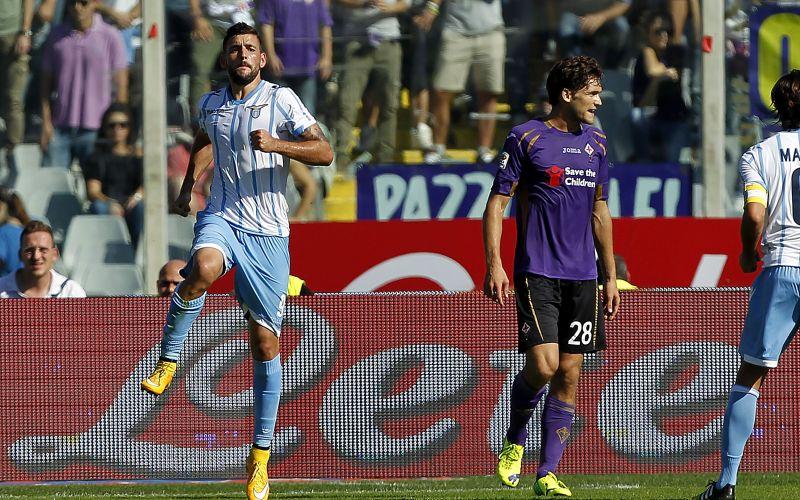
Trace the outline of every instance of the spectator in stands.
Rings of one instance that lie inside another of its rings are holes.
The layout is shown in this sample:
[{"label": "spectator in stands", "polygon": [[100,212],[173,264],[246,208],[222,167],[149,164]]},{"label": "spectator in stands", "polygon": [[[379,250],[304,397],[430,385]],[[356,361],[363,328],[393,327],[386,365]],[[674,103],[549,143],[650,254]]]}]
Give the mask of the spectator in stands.
[{"label": "spectator in stands", "polygon": [[258,14],[267,60],[267,69],[272,78],[294,90],[312,115],[316,115],[317,88],[318,84],[317,73],[323,82],[330,77],[332,69],[332,20],[327,0],[258,0]]},{"label": "spectator in stands", "polygon": [[555,63],[557,54],[557,44],[556,40],[559,10],[555,0],[545,0],[536,5],[542,8],[531,9],[530,0],[506,0],[502,8],[507,29],[506,87],[511,113],[511,123],[522,123],[530,119],[532,114],[547,116],[548,111],[543,112],[536,101],[533,114],[525,106],[541,94],[546,95],[544,77],[551,66]]},{"label": "spectator in stands", "polygon": [[131,66],[134,62],[136,49],[141,46],[141,0],[103,0],[97,4],[97,9],[103,16],[105,20],[120,30],[125,44],[128,63]]},{"label": "spectator in stands", "polygon": [[618,290],[623,291],[634,290],[638,288],[630,282],[630,276],[626,261],[620,254],[614,254],[614,258],[617,276],[616,281]]},{"label": "spectator in stands", "polygon": [[646,43],[636,60],[632,82],[633,104],[632,114],[635,154],[636,161],[679,161],[681,149],[689,143],[688,108],[684,100],[680,82],[681,74],[680,69],[670,65],[666,57],[669,40],[672,29],[671,18],[665,13],[654,13],[647,16],[644,23],[645,29]]},{"label": "spectator in stands", "polygon": [[[189,161],[193,139],[193,137],[180,131],[175,136],[176,143],[168,148],[167,157],[167,181],[168,199],[172,200],[178,197],[183,180],[185,178]],[[214,166],[213,162],[204,170],[193,186],[192,197],[190,204],[190,213],[194,215],[205,208],[207,198],[210,194],[210,186],[213,178]]]},{"label": "spectator in stands", "polygon": [[[478,122],[478,162],[489,163],[495,158],[491,150],[495,132],[497,97],[504,92],[504,70],[506,43],[502,13],[501,0],[485,0],[464,2],[448,2],[447,6],[436,70],[433,81],[434,95],[433,103],[434,125],[434,150],[426,154],[424,158],[426,163],[439,163],[444,156],[450,123],[452,98],[457,94],[463,92],[471,69],[474,77],[474,85],[477,91],[478,110],[483,116]],[[430,0],[429,5],[438,5],[440,0]]]},{"label": "spectator in stands", "polygon": [[350,145],[358,111],[358,104],[371,78],[376,104],[379,108],[377,128],[378,132],[378,161],[387,162],[394,160],[396,144],[397,116],[401,78],[402,50],[399,41],[401,35],[398,16],[408,9],[407,0],[336,0],[342,22],[337,34],[349,37],[344,50],[342,73],[339,80],[338,103],[339,118],[336,123],[336,159],[338,172],[350,175],[348,171],[351,161]]},{"label": "spectator in stands", "polygon": [[411,7],[404,30],[410,32],[411,36],[406,49],[404,47],[404,64],[403,75],[405,80],[404,85],[409,88],[413,115],[412,127],[410,132],[411,146],[426,152],[433,150],[433,131],[430,125],[432,118],[430,111],[430,83],[433,73],[433,68],[440,41],[442,26],[442,16],[439,16],[439,7],[433,3],[429,3],[425,0],[414,0]]},{"label": "spectator in stands", "polygon": [[30,220],[21,198],[12,189],[0,186],[0,276],[5,275],[21,267],[21,261],[19,256],[20,244],[20,239],[23,228]]},{"label": "spectator in stands", "polygon": [[160,270],[157,282],[157,292],[159,297],[170,297],[179,284],[185,279],[180,273],[181,270],[186,267],[186,261],[179,259],[173,259],[165,263]]},{"label": "spectator in stands", "polygon": [[290,213],[289,218],[290,222],[304,221],[313,219],[313,205],[317,198],[318,187],[317,182],[308,166],[295,160],[290,160],[289,170],[293,184],[299,195],[299,199],[295,206],[290,206]]},{"label": "spectator in stands", "polygon": [[26,224],[21,234],[20,241],[20,257],[23,263],[23,267],[0,278],[0,298],[65,298],[86,297],[85,291],[79,284],[53,270],[53,265],[59,257],[59,252],[54,242],[52,230],[48,225],[40,221],[33,220]]},{"label": "spectator in stands", "polygon": [[197,116],[197,108],[200,97],[211,89],[211,83],[212,75],[219,65],[220,48],[227,29],[237,22],[243,22],[251,26],[255,25],[251,10],[252,2],[239,0],[189,0],[189,10],[192,22],[191,41],[191,77],[190,102],[193,116]]},{"label": "spectator in stands", "polygon": [[33,0],[9,0],[2,3],[3,12],[0,16],[0,81],[2,82],[0,94],[0,115],[5,122],[6,127],[5,140],[7,173],[6,178],[7,185],[15,178],[16,170],[13,154],[13,150],[23,139],[25,125],[23,100],[28,77],[30,54],[32,44]]},{"label": "spectator in stands", "polygon": [[[93,149],[103,112],[114,100],[125,103],[128,99],[128,70],[124,43],[118,30],[104,22],[96,12],[97,0],[69,0],[66,4],[70,19],[52,30],[45,45],[41,71],[42,130],[40,144],[44,152],[42,163],[46,166],[69,167],[75,157],[83,167]],[[117,94],[112,98],[112,80]]]},{"label": "spectator in stands", "polygon": [[94,153],[87,159],[84,168],[87,196],[91,203],[90,213],[118,215],[124,217],[131,235],[132,242],[135,247],[143,229],[144,211],[143,202],[143,170],[142,157],[134,146],[135,138],[131,112],[125,104],[114,103],[104,112],[101,123],[102,134],[97,142]]},{"label": "spectator in stands", "polygon": [[630,26],[625,16],[631,5],[631,0],[564,0],[559,3],[562,9],[559,24],[559,46],[563,57],[570,57],[584,53],[598,59],[605,68],[619,68],[625,64],[624,54],[630,31]]}]

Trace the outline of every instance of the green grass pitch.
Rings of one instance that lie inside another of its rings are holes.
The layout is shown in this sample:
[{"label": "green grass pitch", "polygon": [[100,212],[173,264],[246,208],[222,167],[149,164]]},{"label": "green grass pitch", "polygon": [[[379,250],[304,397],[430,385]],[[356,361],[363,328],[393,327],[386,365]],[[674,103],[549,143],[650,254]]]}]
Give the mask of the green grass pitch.
[{"label": "green grass pitch", "polygon": [[[534,499],[533,477],[524,477],[516,489],[501,488],[494,477],[480,476],[466,478],[381,481],[273,481],[270,499],[469,499]],[[244,499],[242,482],[133,483],[123,484],[63,484],[30,486],[0,485],[0,499],[32,498],[53,499],[74,498],[89,499]],[[573,489],[575,499],[686,499],[700,492],[712,474],[654,474],[650,475],[563,475],[562,480]],[[768,474],[746,473],[740,474],[737,499],[783,499],[800,498],[800,473],[772,473]]]}]

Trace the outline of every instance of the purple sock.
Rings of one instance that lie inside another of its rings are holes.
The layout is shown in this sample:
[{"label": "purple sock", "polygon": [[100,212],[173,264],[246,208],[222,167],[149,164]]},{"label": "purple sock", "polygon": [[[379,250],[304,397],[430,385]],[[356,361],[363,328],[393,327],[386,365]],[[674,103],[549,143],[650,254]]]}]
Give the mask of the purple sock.
[{"label": "purple sock", "polygon": [[513,383],[511,393],[511,415],[510,424],[505,438],[512,443],[524,446],[528,435],[527,425],[535,408],[545,391],[545,386],[537,391],[528,384],[524,379],[521,371],[516,376]]},{"label": "purple sock", "polygon": [[542,420],[542,443],[540,457],[540,462],[537,472],[537,478],[543,477],[549,472],[555,472],[564,451],[571,432],[576,407],[561,401],[551,395],[546,398]]}]

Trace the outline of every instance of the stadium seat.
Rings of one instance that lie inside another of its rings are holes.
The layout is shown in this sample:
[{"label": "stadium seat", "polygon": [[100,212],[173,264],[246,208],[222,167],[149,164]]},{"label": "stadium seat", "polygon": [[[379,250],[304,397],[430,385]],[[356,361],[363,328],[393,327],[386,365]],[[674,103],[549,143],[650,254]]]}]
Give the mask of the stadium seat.
[{"label": "stadium seat", "polygon": [[100,264],[86,270],[80,275],[71,278],[82,285],[88,296],[106,296],[139,295],[143,293],[143,280],[140,268],[134,264]]},{"label": "stadium seat", "polygon": [[110,215],[79,215],[74,217],[69,225],[63,247],[62,258],[65,268],[71,270],[79,263],[86,265],[99,264],[103,263],[107,264],[130,263],[134,262],[133,248],[131,246],[131,240],[127,227],[122,217]]},{"label": "stadium seat", "polygon": [[170,244],[175,244],[179,246],[191,247],[192,242],[194,238],[194,225],[197,219],[193,216],[183,217],[176,214],[168,214],[168,233],[167,237]]},{"label": "stadium seat", "polygon": [[40,146],[37,144],[31,144],[19,144],[14,149],[14,157],[17,167],[20,172],[25,171],[34,171],[40,169],[42,156]]},{"label": "stadium seat", "polygon": [[28,170],[24,169],[20,169],[15,183],[14,188],[22,198],[23,202],[27,204],[29,199],[41,192],[61,192],[76,193],[75,180],[73,176],[69,170],[60,168],[38,168]]},{"label": "stadium seat", "polygon": [[608,137],[611,160],[618,162],[625,162],[632,156],[634,151],[631,133],[631,117],[630,112],[632,105],[632,69],[627,70],[605,70],[603,76],[603,91],[600,96],[604,104],[597,110],[597,115]]},{"label": "stadium seat", "polygon": [[55,242],[60,245],[63,242],[71,220],[75,216],[83,213],[82,204],[74,194],[69,192],[52,192],[43,190],[35,192],[29,199],[25,200],[27,211],[32,217],[37,218],[45,217],[49,222],[53,230]]},{"label": "stadium seat", "polygon": [[631,124],[630,107],[624,103],[624,99],[614,92],[605,90],[600,94],[603,104],[597,111],[597,115],[604,131],[608,138],[609,150],[609,155],[612,161],[621,162],[627,161],[633,154],[633,145],[631,135]]},{"label": "stadium seat", "polygon": [[[168,259],[188,259],[194,237],[194,225],[197,219],[193,216],[183,217],[176,214],[169,214],[167,224]],[[144,266],[144,238],[140,238],[135,253],[135,261],[139,266]]]}]

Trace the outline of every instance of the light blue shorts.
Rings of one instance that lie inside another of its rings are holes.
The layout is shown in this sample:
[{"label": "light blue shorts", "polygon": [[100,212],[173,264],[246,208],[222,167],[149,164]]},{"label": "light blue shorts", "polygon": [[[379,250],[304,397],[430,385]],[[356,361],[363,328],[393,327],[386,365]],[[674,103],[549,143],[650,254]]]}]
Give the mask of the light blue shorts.
[{"label": "light blue shorts", "polygon": [[219,215],[207,214],[199,212],[194,229],[195,234],[190,259],[186,267],[187,272],[192,268],[194,252],[202,248],[215,248],[223,254],[226,272],[234,265],[238,265],[234,285],[236,296],[246,315],[251,315],[256,322],[272,330],[276,335],[280,334],[288,285],[289,263],[288,237],[260,235],[239,230],[233,227]]},{"label": "light blue shorts", "polygon": [[754,365],[766,367],[775,367],[782,352],[788,347],[800,323],[800,268],[787,266],[771,266],[764,269],[753,283],[748,309],[739,349],[743,361]]}]

